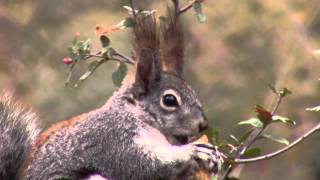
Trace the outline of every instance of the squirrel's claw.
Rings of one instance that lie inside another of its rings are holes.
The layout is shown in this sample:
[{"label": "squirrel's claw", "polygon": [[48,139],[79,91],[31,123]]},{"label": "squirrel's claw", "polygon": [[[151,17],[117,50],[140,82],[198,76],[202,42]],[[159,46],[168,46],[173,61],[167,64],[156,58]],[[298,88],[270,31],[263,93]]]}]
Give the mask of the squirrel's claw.
[{"label": "squirrel's claw", "polygon": [[208,172],[212,174],[216,174],[220,171],[223,161],[222,154],[216,149],[218,148],[208,143],[204,144],[195,144],[194,147],[195,147],[194,154],[194,159],[203,165],[203,166]]}]

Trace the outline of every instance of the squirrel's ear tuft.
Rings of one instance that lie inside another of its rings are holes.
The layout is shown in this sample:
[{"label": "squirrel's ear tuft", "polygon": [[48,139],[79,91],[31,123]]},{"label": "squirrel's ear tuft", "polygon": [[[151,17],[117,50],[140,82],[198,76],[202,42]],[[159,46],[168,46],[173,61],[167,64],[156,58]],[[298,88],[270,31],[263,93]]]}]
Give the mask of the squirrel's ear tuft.
[{"label": "squirrel's ear tuft", "polygon": [[163,42],[161,48],[163,56],[162,63],[162,69],[165,71],[177,74],[177,75],[181,75],[183,71],[184,59],[183,61],[184,55],[184,36],[183,32],[181,28],[181,25],[177,16],[172,15],[172,13],[168,13],[168,18],[163,21],[162,22],[161,27],[161,31],[163,39]]},{"label": "squirrel's ear tuft", "polygon": [[134,16],[135,24],[133,29],[134,33],[136,58],[137,62],[137,67],[135,83],[138,86],[142,88],[142,90],[147,91],[149,87],[156,83],[156,82],[160,80],[161,73],[160,56],[160,43],[157,30],[157,26],[155,17],[152,13],[151,15],[135,14]]}]

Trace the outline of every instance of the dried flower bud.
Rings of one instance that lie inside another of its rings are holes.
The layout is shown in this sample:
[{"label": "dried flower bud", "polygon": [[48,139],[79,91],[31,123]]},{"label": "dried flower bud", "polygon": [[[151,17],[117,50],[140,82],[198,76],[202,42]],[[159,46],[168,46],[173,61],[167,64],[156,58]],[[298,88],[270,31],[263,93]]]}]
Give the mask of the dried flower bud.
[{"label": "dried flower bud", "polygon": [[78,37],[81,35],[80,32],[75,32],[75,36]]}]

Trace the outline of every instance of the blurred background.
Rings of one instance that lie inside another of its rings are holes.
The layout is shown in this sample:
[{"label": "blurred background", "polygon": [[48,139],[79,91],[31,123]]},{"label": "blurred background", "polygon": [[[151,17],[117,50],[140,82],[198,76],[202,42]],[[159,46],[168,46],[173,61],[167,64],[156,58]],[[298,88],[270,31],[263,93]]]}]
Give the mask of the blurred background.
[{"label": "blurred background", "polygon": [[[213,127],[220,130],[222,136],[227,140],[229,134],[239,135],[249,128],[235,126],[237,122],[248,119],[254,115],[253,105],[260,104],[269,109],[273,107],[276,99],[267,86],[270,82],[280,88],[286,87],[294,92],[285,100],[277,113],[297,121],[297,126],[273,125],[267,129],[268,133],[285,137],[292,141],[319,122],[320,114],[307,112],[305,108],[320,105],[320,57],[312,52],[320,47],[320,0],[298,0],[284,1],[262,0],[207,0],[203,5],[204,14],[208,16],[205,24],[198,23],[192,10],[184,15],[187,47],[185,77],[198,93]],[[68,67],[61,62],[66,55],[66,50],[74,36],[75,32],[92,39],[94,48],[99,48],[99,40],[94,31],[96,24],[115,25],[126,16],[126,11],[121,7],[129,4],[126,0],[0,0],[0,89],[13,89],[18,99],[38,113],[43,129],[55,122],[101,106],[116,89],[111,80],[111,74],[117,64],[112,62],[103,65],[79,88],[66,88],[64,84]],[[320,180],[320,134],[310,138],[292,150],[273,159],[245,166],[241,175],[241,179],[264,180],[269,179],[312,180]],[[108,35],[115,47],[129,54],[133,47],[128,43],[130,37],[128,29]],[[149,9],[156,8],[161,14],[165,9],[167,1],[139,0],[140,6]],[[283,145],[263,140],[255,145],[262,146],[263,154],[278,149]],[[84,71],[85,63],[74,72],[74,77],[79,77]],[[189,1],[180,0],[185,3]]]}]

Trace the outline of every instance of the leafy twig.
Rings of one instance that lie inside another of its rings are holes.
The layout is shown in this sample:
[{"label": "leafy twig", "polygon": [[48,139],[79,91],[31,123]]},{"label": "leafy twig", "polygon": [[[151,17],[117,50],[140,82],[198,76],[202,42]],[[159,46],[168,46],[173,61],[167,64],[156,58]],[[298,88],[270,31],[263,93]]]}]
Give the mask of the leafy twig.
[{"label": "leafy twig", "polygon": [[118,56],[124,60],[124,61],[119,60],[121,59],[115,59],[113,60],[117,60],[121,62],[127,63],[133,65],[135,62],[133,59],[122,53],[117,50],[114,49],[114,54],[112,55],[117,56]]},{"label": "leafy twig", "polygon": [[[244,142],[242,146],[243,147],[238,148],[238,151],[236,152],[235,159],[239,159],[244,152],[253,144],[262,133],[265,129],[268,126],[264,125],[263,127],[253,130],[246,140]],[[282,100],[285,96],[287,94],[277,93],[276,93],[278,98],[277,102],[272,112],[271,113],[272,117],[276,113],[278,109],[280,104],[281,104]],[[227,168],[226,171],[220,179],[223,180],[224,180],[228,177],[231,172],[233,168],[233,165],[230,164]]]},{"label": "leafy twig", "polygon": [[298,144],[302,142],[302,141],[306,139],[313,134],[318,131],[320,131],[320,122],[319,124],[310,130],[302,136],[287,146],[279,150],[272,153],[271,153],[261,156],[253,158],[243,159],[235,159],[234,162],[238,164],[249,163],[255,162],[272,158],[273,157],[277,156],[289,150],[294,147]]},{"label": "leafy twig", "polygon": [[[111,58],[107,60],[109,60],[118,61],[124,63],[130,64],[133,65],[135,61],[133,59],[122,53],[117,50],[113,49],[114,50]],[[90,58],[94,58],[92,57],[104,59],[106,58],[99,52],[95,54],[90,54],[83,60],[86,60]]]},{"label": "leafy twig", "polygon": [[277,103],[276,104],[272,112],[271,111],[272,116],[275,115],[275,114],[277,111],[282,101],[283,97],[283,96],[278,95]]},{"label": "leafy twig", "polygon": [[201,2],[198,0],[193,0],[189,2],[190,3],[185,6],[181,7],[180,8],[180,4],[179,0],[172,0],[173,4],[174,4],[175,18],[176,19],[182,14],[186,12],[193,7],[193,5],[197,2]]}]

